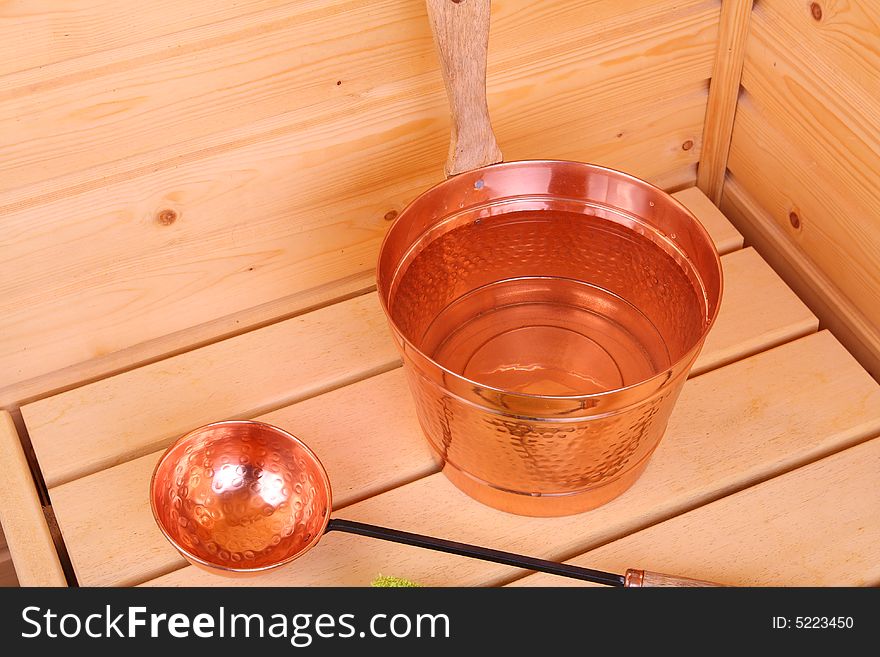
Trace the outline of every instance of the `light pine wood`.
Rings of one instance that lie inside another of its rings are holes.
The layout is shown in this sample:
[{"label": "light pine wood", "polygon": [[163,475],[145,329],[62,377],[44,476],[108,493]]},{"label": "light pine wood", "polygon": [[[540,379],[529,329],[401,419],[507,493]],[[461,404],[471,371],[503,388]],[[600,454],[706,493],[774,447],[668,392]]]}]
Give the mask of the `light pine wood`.
[{"label": "light pine wood", "polygon": [[727,165],[730,143],[740,88],[740,83],[753,4],[753,0],[722,0],[715,64],[710,85],[703,135],[701,157],[698,169],[697,186],[716,204],[720,201]]},{"label": "light pine wood", "polygon": [[[818,175],[826,180],[834,178],[815,171],[825,165],[803,159],[792,161],[784,154],[792,146],[762,118],[748,98],[740,103],[736,132],[742,136],[734,142],[731,153],[731,172],[722,202],[724,209],[743,222],[742,229],[748,232],[772,259],[790,263],[781,271],[798,272],[791,277],[806,300],[813,302],[823,321],[853,337],[847,341],[868,367],[877,372],[880,359],[880,335],[878,329],[880,282],[877,265],[865,265],[876,255],[871,252],[872,233],[878,230],[870,211],[855,205],[853,198],[838,196],[842,205],[835,207],[833,186],[820,190],[804,181],[803,176]],[[836,231],[837,216],[849,222],[857,218],[859,238],[844,242]],[[768,162],[775,175],[768,177],[764,172]],[[792,224],[791,213],[797,216],[797,229]]]},{"label": "light pine wood", "polygon": [[790,241],[785,233],[743,189],[735,178],[729,178],[725,185],[722,204],[726,213],[737,220],[738,224],[748,236],[749,242],[760,249],[774,269],[798,295],[822,320],[823,326],[830,328],[846,347],[875,378],[880,379],[880,327],[870,322],[861,310],[845,297],[827,275]]},{"label": "light pine wood", "polygon": [[671,194],[693,213],[707,230],[712,238],[719,253],[723,255],[743,247],[743,237],[733,225],[699,188],[695,186]]},{"label": "light pine wood", "polygon": [[[876,586],[880,581],[880,565],[877,548],[880,543],[880,498],[875,494],[880,466],[880,439],[875,439],[624,538],[570,560],[574,563],[600,569],[618,569],[634,563],[645,563],[668,572],[684,572],[694,576],[738,586]],[[522,586],[554,585],[575,586],[583,583],[535,574],[515,583]]]},{"label": "light pine wood", "polygon": [[[475,502],[453,487],[440,473],[348,507],[338,516],[554,559],[564,559],[846,447],[880,432],[880,388],[828,332],[821,332],[688,381],[670,421],[668,431],[643,476],[623,496],[591,512],[566,518],[526,518],[498,512]],[[367,585],[377,573],[392,574],[426,585],[480,585],[505,583],[520,572],[503,566],[432,553],[427,557],[424,550],[331,533],[313,550],[290,566],[258,578],[238,581],[243,585]],[[873,474],[853,481],[862,491],[852,498],[826,490],[842,513],[866,513],[865,499],[875,488],[876,466]],[[157,585],[223,585],[228,581],[188,566],[153,581]],[[724,579],[681,564],[641,559],[620,565],[620,569],[646,567],[659,571],[724,583]],[[746,513],[726,511],[745,524],[753,522]],[[139,524],[132,527],[153,523],[145,508]],[[127,572],[138,564],[127,563],[116,569]],[[70,547],[88,554],[90,544]],[[876,560],[876,547],[865,550]],[[809,530],[798,528],[802,541]]]},{"label": "light pine wood", "polygon": [[751,232],[774,236],[772,248],[781,255],[778,260],[805,260],[794,268],[800,278],[816,288],[804,292],[807,299],[822,299],[815,305],[829,325],[844,326],[842,335],[854,335],[856,340],[848,340],[873,371],[878,372],[877,329],[880,323],[880,183],[876,174],[880,167],[880,138],[875,127],[880,123],[880,42],[875,38],[880,28],[880,6],[860,0],[815,4],[820,11],[815,18],[809,5],[775,0],[755,4],[742,78],[745,91],[737,111],[728,166],[738,200],[726,193],[721,205],[726,209],[751,204],[760,209],[752,214],[753,222],[769,220],[769,224]]},{"label": "light pine wood", "polygon": [[225,418],[253,416],[387,370],[400,362],[374,292],[128,372],[22,407],[22,412],[48,487],[150,452],[194,427]]},{"label": "light pine wood", "polygon": [[[66,586],[66,582],[27,461],[10,413],[0,410],[0,470],[4,474],[0,479],[0,519],[8,545],[8,551],[18,582],[23,586]],[[4,567],[0,563],[0,572]]]},{"label": "light pine wood", "polygon": [[63,392],[76,386],[93,382],[168,357],[238,335],[274,322],[286,319],[375,290],[375,277],[373,269],[297,293],[173,333],[30,379],[0,389],[0,407],[15,408],[39,399]]},{"label": "light pine wood", "polygon": [[446,176],[451,176],[480,167],[500,162],[502,158],[490,121],[486,96],[486,74],[490,19],[490,0],[469,0],[465,2],[452,0],[426,0],[429,21],[439,58],[451,114],[451,132],[449,153],[445,167]]},{"label": "light pine wood", "polygon": [[[366,295],[85,386],[24,406],[22,411],[47,484],[53,486],[158,449],[195,426],[219,419],[247,416],[328,390],[392,367],[399,361],[375,293]],[[816,319],[752,250],[731,253],[722,258],[727,284],[719,317],[692,371],[696,374],[816,330]],[[754,295],[755,286],[761,286],[762,295]],[[78,428],[89,426],[85,433]]]},{"label": "light pine wood", "polygon": [[[0,100],[5,192],[0,192],[3,220],[0,307],[3,317],[0,366],[6,373],[4,403],[12,404],[72,385],[78,372],[88,379],[108,372],[83,363],[115,361],[117,353],[275,302],[371,270],[388,217],[441,176],[440,168],[448,135],[448,112],[423,4],[390,1],[368,4],[319,2],[287,4],[288,19],[254,13],[256,24],[233,30],[199,27],[190,48],[163,48],[139,60],[103,50],[80,69],[47,66],[47,79],[29,76]],[[691,0],[670,8],[647,0],[619,3],[496,3],[489,67],[489,99],[497,132],[510,156],[585,159],[622,168],[669,188],[693,184],[706,98],[703,82],[711,70],[718,8],[709,0]],[[143,363],[164,354],[150,349],[119,360]],[[67,367],[68,378],[50,376]]]},{"label": "light pine wood", "polygon": [[721,258],[724,282],[721,306],[715,326],[709,334],[701,352],[691,371],[691,377],[815,331],[818,327],[818,321],[812,313],[782,282],[777,275],[752,248],[733,252]]},{"label": "light pine wood", "polygon": [[[257,11],[269,9],[279,4],[274,0],[189,0],[185,8],[175,0],[158,0],[145,4],[116,0],[66,0],[61,6],[39,0],[18,0],[0,8],[0,29],[7,38],[0,41],[0,75],[15,72],[29,72],[33,74],[54,64],[58,67],[82,59],[112,51],[143,54],[143,42],[157,41],[156,36],[169,38],[165,46],[186,44],[187,40],[181,33],[191,37],[196,27],[205,32],[222,30],[230,23],[241,29]],[[44,70],[42,78],[48,77]]]}]

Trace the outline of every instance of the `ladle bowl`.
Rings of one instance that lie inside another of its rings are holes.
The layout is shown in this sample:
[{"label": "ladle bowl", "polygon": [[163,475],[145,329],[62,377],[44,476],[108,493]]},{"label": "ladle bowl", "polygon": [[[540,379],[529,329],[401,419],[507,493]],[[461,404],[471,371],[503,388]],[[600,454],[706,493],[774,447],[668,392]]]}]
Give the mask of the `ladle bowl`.
[{"label": "ladle bowl", "polygon": [[189,432],[173,444],[160,459],[151,482],[151,507],[160,530],[185,558],[196,566],[229,575],[256,574],[292,561],[315,545],[324,532],[329,520],[331,505],[331,487],[326,471],[317,456],[302,441],[282,429],[257,421],[227,421],[210,424]]}]

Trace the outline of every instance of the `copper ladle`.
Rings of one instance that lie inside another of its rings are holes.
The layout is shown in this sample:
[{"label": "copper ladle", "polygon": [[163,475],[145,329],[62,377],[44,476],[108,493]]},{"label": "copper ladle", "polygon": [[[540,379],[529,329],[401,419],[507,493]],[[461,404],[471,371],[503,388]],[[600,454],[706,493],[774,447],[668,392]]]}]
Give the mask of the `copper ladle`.
[{"label": "copper ladle", "polygon": [[340,531],[616,587],[667,586],[717,586],[712,583],[632,569],[622,575],[336,518],[330,519],[332,503],[330,482],[325,469],[313,451],[295,436],[273,425],[255,421],[223,421],[200,427],[179,438],[161,457],[151,478],[151,508],[161,532],[190,563],[215,573],[229,576],[256,574],[284,565],[310,550],[328,531]]}]

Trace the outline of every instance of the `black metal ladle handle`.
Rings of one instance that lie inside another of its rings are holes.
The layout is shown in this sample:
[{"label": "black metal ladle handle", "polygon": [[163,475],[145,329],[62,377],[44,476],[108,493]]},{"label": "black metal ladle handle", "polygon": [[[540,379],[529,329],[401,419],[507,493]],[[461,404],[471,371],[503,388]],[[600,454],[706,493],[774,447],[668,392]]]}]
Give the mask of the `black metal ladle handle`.
[{"label": "black metal ladle handle", "polygon": [[349,520],[331,518],[324,532],[339,531],[437,551],[506,565],[616,587],[625,587],[625,576],[507,552],[398,530]]}]

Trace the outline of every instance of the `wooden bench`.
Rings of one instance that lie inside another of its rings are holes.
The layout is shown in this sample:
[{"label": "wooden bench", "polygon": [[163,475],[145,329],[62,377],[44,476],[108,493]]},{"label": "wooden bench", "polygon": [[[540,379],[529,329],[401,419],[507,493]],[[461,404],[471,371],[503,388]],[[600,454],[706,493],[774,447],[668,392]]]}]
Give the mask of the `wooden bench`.
[{"label": "wooden bench", "polygon": [[[625,495],[592,512],[564,518],[522,518],[484,507],[459,492],[437,470],[418,426],[400,366],[374,291],[27,404],[21,412],[78,585],[224,585],[231,582],[191,567],[163,538],[152,520],[148,501],[149,476],[161,452],[175,437],[200,424],[220,419],[257,417],[296,433],[318,452],[334,485],[336,515],[493,547],[612,569],[642,567],[735,584],[880,584],[880,503],[874,493],[880,461],[880,432],[880,387],[817,320],[752,248],[742,248],[742,238],[702,193],[691,187],[676,195],[704,221],[722,254],[726,288],[721,313],[679,401],[665,437],[642,478]],[[330,534],[311,552],[289,566],[256,578],[234,581],[243,585],[368,585],[379,573],[405,577],[426,585],[543,585],[571,583],[502,566],[346,535]],[[29,536],[41,549],[13,554],[19,573],[45,570],[46,553],[57,563],[49,532],[34,532],[32,515],[11,521],[10,536]],[[7,441],[15,436],[11,419],[4,426]]]}]

